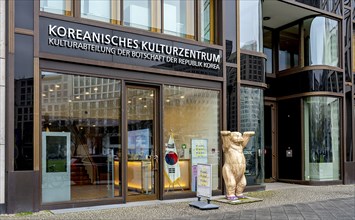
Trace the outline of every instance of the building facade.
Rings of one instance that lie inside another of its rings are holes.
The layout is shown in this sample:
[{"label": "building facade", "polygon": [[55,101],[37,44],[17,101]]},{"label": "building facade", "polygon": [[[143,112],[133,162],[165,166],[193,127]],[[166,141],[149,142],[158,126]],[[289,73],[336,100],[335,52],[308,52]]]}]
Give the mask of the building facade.
[{"label": "building facade", "polygon": [[211,164],[210,187],[214,195],[224,195],[224,187],[222,175],[223,155],[219,132],[223,130],[256,132],[245,149],[247,190],[264,189],[264,181],[280,181],[304,184],[350,184],[355,182],[354,141],[354,79],[352,60],[352,43],[355,0],[331,1],[252,0],[248,1],[178,0],[153,1],[145,0],[16,0],[0,2],[0,180],[0,197],[1,211],[9,213],[49,209],[123,203],[146,200],[162,200],[196,197],[197,163]]}]

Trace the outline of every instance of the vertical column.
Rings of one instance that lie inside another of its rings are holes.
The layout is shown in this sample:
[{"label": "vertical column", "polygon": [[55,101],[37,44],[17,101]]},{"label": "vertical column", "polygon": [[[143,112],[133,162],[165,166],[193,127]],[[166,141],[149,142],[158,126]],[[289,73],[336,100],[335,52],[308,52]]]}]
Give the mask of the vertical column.
[{"label": "vertical column", "polygon": [[0,205],[5,204],[5,30],[6,26],[5,17],[5,1],[0,1]]}]

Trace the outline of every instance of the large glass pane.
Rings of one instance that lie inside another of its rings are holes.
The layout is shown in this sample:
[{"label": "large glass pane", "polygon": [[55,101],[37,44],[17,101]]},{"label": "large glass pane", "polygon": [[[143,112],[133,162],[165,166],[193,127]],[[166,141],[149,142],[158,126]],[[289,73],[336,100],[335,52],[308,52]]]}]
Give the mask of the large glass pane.
[{"label": "large glass pane", "polygon": [[201,14],[200,22],[201,34],[201,41],[212,43],[214,43],[215,25],[214,6],[214,0],[202,0],[201,5],[201,10],[200,8]]},{"label": "large glass pane", "polygon": [[237,61],[236,53],[237,47],[237,34],[236,27],[237,29],[236,18],[237,15],[236,10],[236,1],[234,0],[230,0],[232,1],[224,1],[225,7],[224,17],[225,23],[225,33],[226,43],[225,41],[226,47],[226,61],[232,63],[236,63]]},{"label": "large glass pane", "polygon": [[14,104],[14,131],[14,170],[33,170],[33,152],[34,148],[33,143],[33,101],[34,92],[33,69],[34,69],[33,62],[33,36],[19,34],[15,34],[15,44],[14,87],[14,94],[13,98]]},{"label": "large glass pane", "polygon": [[280,32],[279,39],[280,37],[279,46],[279,71],[287,69],[298,66],[299,64],[299,46],[300,42],[299,33],[299,25],[295,25],[295,26],[290,27],[281,31]]},{"label": "large glass pane", "polygon": [[247,145],[244,149],[244,153],[246,160],[247,164],[245,173],[248,185],[262,184],[264,180],[264,115],[263,94],[263,90],[261,89],[245,87],[241,87],[241,108],[240,112],[241,122],[241,132],[250,131],[254,131],[255,135],[252,137]]},{"label": "large glass pane", "polygon": [[121,129],[120,115],[121,83],[117,80],[46,72],[42,72],[41,88],[42,118],[42,202],[72,201],[105,198],[109,198],[122,195],[121,188]]},{"label": "large glass pane", "polygon": [[263,42],[264,52],[267,57],[266,62],[266,74],[272,74],[273,72],[273,57],[272,32],[271,30],[264,29],[263,32]]},{"label": "large glass pane", "polygon": [[[212,190],[219,189],[219,166],[220,168],[219,135],[220,128],[219,124],[220,96],[219,92],[210,90],[189,88],[177,86],[164,86],[164,93],[163,98],[164,102],[163,117],[164,122],[163,129],[165,147],[164,148],[166,154],[164,164],[165,162],[164,171],[165,173],[164,184],[165,193],[173,193],[175,189],[179,192],[188,191],[196,191],[196,187],[197,163],[212,164]],[[169,166],[170,162],[178,160],[174,173],[170,172]],[[172,157],[169,154],[173,145],[176,148],[177,158],[171,160]]]},{"label": "large glass pane", "polygon": [[181,37],[187,38],[194,39],[195,35],[194,34],[195,12],[194,14],[195,8],[195,0],[164,0],[164,33]]},{"label": "large glass pane", "polygon": [[111,0],[81,0],[81,17],[106,22],[110,22],[111,16]]},{"label": "large glass pane", "polygon": [[239,19],[240,17],[240,48],[242,49],[260,52],[262,52],[262,29],[261,0],[241,0],[240,3],[240,11],[239,9],[240,14]]},{"label": "large glass pane", "polygon": [[137,0],[124,0],[123,5],[124,3],[124,25],[142,29],[156,32],[160,32],[161,28],[161,1]]},{"label": "large glass pane", "polygon": [[338,22],[324,17],[317,17],[304,21],[305,33],[305,65],[326,65],[338,67],[340,66],[339,57],[339,35]]},{"label": "large glass pane", "polygon": [[339,98],[325,97],[307,97],[304,101],[304,129],[305,151],[305,180],[340,180],[340,103]]},{"label": "large glass pane", "polygon": [[127,116],[128,142],[128,159],[127,170],[128,192],[129,200],[134,199],[134,197],[143,195],[148,196],[156,194],[156,190],[157,184],[155,184],[156,174],[157,168],[158,154],[155,148],[159,146],[155,142],[155,106],[156,102],[155,100],[156,94],[154,89],[144,88],[127,88]]},{"label": "large glass pane", "polygon": [[73,15],[72,14],[72,0],[40,0],[40,10],[43,11],[58,14],[69,16]]}]

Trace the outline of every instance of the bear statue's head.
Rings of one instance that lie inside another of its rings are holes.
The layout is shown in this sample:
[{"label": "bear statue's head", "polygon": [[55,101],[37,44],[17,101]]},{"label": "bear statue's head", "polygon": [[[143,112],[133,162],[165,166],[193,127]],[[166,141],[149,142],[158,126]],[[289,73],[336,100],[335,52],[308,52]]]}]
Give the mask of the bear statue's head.
[{"label": "bear statue's head", "polygon": [[243,143],[244,140],[242,134],[239,132],[231,132],[231,141],[234,143],[239,144]]}]

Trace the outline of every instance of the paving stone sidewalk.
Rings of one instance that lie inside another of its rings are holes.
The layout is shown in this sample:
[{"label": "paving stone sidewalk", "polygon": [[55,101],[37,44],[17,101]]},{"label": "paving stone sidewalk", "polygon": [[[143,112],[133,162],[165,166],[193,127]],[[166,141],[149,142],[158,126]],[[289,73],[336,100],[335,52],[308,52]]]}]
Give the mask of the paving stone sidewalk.
[{"label": "paving stone sidewalk", "polygon": [[182,219],[188,220],[211,219],[262,220],[274,220],[319,219],[330,220],[334,219],[341,220],[355,220],[355,185],[314,186],[309,186],[279,183],[266,184],[266,191],[250,192],[246,193],[248,196],[262,199],[263,201],[246,204],[233,205],[212,201],[212,203],[219,205],[219,209],[209,210],[201,210],[189,206],[190,202],[198,200],[195,198],[171,200],[166,200],[162,201],[158,200],[151,201],[90,207],[55,210],[46,210],[35,213],[22,213],[6,215],[0,215],[0,220],[15,219],[19,219],[70,220],[84,220],[89,219],[102,220],[129,219],[136,220],[140,219],[144,220],[169,219],[177,220]]},{"label": "paving stone sidewalk", "polygon": [[204,215],[181,218],[174,218],[174,220],[187,219],[191,220],[208,219],[219,220],[217,219],[226,220],[309,220],[322,220],[355,220],[355,197],[349,197],[351,198],[340,199],[336,199],[324,201],[320,201],[307,203],[301,203],[277,206],[273,207],[256,209],[222,213],[218,213],[210,215]]}]

